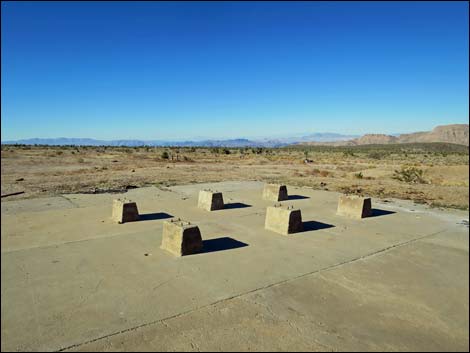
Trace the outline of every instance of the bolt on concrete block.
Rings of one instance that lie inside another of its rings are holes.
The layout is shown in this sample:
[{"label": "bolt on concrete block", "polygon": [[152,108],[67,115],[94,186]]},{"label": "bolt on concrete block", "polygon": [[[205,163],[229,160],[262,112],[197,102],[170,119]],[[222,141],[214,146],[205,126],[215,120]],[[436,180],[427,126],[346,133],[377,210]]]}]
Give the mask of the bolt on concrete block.
[{"label": "bolt on concrete block", "polygon": [[135,221],[139,220],[139,214],[136,203],[126,199],[113,199],[112,220],[121,224],[127,222]]},{"label": "bolt on concrete block", "polygon": [[366,198],[355,195],[341,195],[339,198],[337,212],[338,215],[359,219],[371,216],[372,214],[371,202],[371,198]]},{"label": "bolt on concrete block", "polygon": [[188,255],[200,252],[202,250],[203,246],[201,234],[198,226],[186,221],[182,221],[181,219],[171,219],[173,220],[163,222],[163,230],[161,248],[177,256],[181,256]]},{"label": "bolt on concrete block", "polygon": [[267,229],[281,234],[286,235],[293,233],[301,232],[303,230],[303,226],[301,214],[301,209],[294,209],[293,206],[284,206],[276,205],[274,206],[267,207],[265,222],[265,229]]},{"label": "bolt on concrete block", "polygon": [[264,187],[263,192],[263,196],[262,194],[263,199],[270,201],[276,201],[274,202],[288,200],[288,195],[287,188],[285,185],[277,184],[265,184]]},{"label": "bolt on concrete block", "polygon": [[223,197],[222,193],[210,190],[201,190],[199,193],[198,206],[199,208],[204,209],[208,211],[219,210],[224,208],[224,204]]}]

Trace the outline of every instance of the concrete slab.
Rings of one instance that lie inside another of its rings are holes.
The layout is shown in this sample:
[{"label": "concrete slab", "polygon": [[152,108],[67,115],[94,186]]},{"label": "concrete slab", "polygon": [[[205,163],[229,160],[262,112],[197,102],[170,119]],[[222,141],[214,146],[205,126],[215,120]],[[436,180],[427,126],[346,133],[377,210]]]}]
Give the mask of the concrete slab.
[{"label": "concrete slab", "polygon": [[[305,230],[288,237],[274,237],[264,226],[266,207],[272,203],[261,199],[262,183],[227,182],[215,184],[178,186],[164,190],[148,188],[130,190],[126,195],[138,203],[142,220],[118,225],[109,220],[109,202],[118,195],[75,195],[72,201],[79,207],[70,207],[58,200],[57,208],[28,210],[24,202],[20,208],[15,201],[2,202],[1,246],[2,350],[58,350],[63,349],[122,350],[126,349],[161,350],[223,350],[291,350],[360,349],[417,350],[435,347],[450,350],[468,348],[468,227],[460,222],[468,218],[467,212],[431,210],[399,201],[383,204],[374,199],[375,216],[361,220],[347,219],[336,215],[337,193],[290,187],[296,194],[306,197],[288,201],[302,210]],[[164,220],[176,216],[196,222],[204,236],[204,251],[198,254],[177,258],[159,248]],[[229,204],[245,205],[209,213],[197,207],[198,192],[203,187],[217,188],[225,194]]]},{"label": "concrete slab", "polygon": [[[468,351],[468,261],[468,253],[456,251],[452,248],[430,245],[429,241],[433,242],[452,237],[451,233],[443,233],[383,253],[370,256],[242,295],[172,318],[79,346],[72,349],[78,351],[152,350],[157,351],[234,351],[235,347],[243,351],[395,351]],[[449,265],[462,269],[450,276],[441,270]],[[444,305],[442,296],[455,299]],[[404,261],[403,266],[396,265]]]}]

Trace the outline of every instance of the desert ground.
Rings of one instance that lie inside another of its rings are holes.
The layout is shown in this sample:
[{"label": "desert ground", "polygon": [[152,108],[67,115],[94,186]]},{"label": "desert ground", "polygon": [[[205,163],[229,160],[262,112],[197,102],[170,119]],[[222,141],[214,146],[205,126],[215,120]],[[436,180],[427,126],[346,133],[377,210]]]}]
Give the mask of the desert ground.
[{"label": "desert ground", "polygon": [[[7,199],[35,198],[70,193],[86,193],[119,192],[133,187],[154,186],[165,188],[173,185],[225,181],[253,181],[276,182],[322,190],[327,190],[378,197],[384,199],[388,197],[411,200],[437,207],[447,207],[468,210],[469,184],[469,158],[467,146],[438,143],[424,144],[364,146],[342,148],[300,146],[289,148],[168,148],[142,147],[137,148],[119,147],[68,147],[2,146],[1,157],[1,195],[24,191],[21,195],[11,196]],[[402,176],[402,167],[413,173],[404,181],[394,178]],[[422,177],[416,176],[415,171],[422,172]]]},{"label": "desert ground", "polygon": [[[262,149],[50,147],[2,146],[2,195],[24,191],[17,195],[1,197],[1,351],[353,351],[469,351],[469,274],[468,149],[445,145],[407,146],[405,152],[394,148],[352,149]],[[261,198],[264,183],[269,181],[286,183],[290,197],[282,203],[301,210],[305,230],[286,236],[264,229],[266,207],[274,204]],[[163,222],[175,216],[192,222],[200,227],[204,247],[201,253],[177,258],[161,248]],[[353,220],[336,214],[338,198],[344,192],[372,196],[373,217]],[[141,220],[122,224],[111,221],[112,200],[125,197],[137,202]],[[226,208],[215,212],[197,208],[199,190],[209,188],[223,192]]]}]

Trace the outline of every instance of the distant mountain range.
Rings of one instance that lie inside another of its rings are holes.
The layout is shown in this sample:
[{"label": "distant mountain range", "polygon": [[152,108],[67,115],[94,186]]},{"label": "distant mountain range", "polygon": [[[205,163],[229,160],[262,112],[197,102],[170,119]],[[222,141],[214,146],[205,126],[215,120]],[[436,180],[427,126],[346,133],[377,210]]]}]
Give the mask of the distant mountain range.
[{"label": "distant mountain range", "polygon": [[366,134],[361,137],[345,141],[317,142],[314,141],[301,143],[307,145],[321,145],[346,146],[377,144],[388,144],[411,143],[420,143],[441,142],[457,144],[469,146],[469,124],[453,124],[451,125],[444,125],[435,127],[432,131],[411,133],[407,134],[392,135],[378,134]]},{"label": "distant mountain range", "polygon": [[315,141],[343,141],[359,136],[355,135],[344,135],[333,133],[315,133],[304,136],[270,139],[265,139],[251,140],[242,138],[221,140],[203,140],[195,141],[191,140],[183,141],[151,140],[101,140],[86,138],[35,138],[10,141],[2,141],[2,144],[51,145],[100,146],[126,146],[130,147],[143,146],[166,146],[189,147],[194,147],[198,146],[205,147],[280,147],[296,143]]},{"label": "distant mountain range", "polygon": [[469,124],[454,124],[448,125],[438,126],[431,131],[406,134],[384,135],[386,134],[367,134],[362,136],[354,135],[345,135],[334,133],[314,133],[298,137],[290,137],[270,139],[257,139],[252,140],[243,138],[220,140],[210,140],[212,139],[193,141],[195,140],[179,141],[155,140],[146,141],[142,140],[112,140],[108,141],[86,138],[36,138],[11,141],[2,141],[2,144],[50,145],[100,146],[127,146],[131,147],[142,146],[208,147],[281,147],[292,144],[315,145],[350,146],[372,144],[389,144],[423,142],[444,142],[469,146]]}]

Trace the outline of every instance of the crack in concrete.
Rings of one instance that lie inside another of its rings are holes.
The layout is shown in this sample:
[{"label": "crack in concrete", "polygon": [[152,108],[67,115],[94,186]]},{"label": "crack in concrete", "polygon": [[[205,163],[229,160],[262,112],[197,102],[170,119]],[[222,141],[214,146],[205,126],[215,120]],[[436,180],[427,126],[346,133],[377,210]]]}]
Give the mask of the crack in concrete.
[{"label": "crack in concrete", "polygon": [[165,281],[160,283],[153,288],[152,290],[155,290],[168,283],[178,278],[180,276],[178,275],[177,275],[173,277],[168,280]]},{"label": "crack in concrete", "polygon": [[79,208],[80,206],[71,200],[67,197],[63,195],[60,195],[58,196],[66,200],[71,204],[75,207],[73,208]]},{"label": "crack in concrete", "polygon": [[118,331],[92,339],[60,348],[56,351],[61,352],[105,339],[125,333],[138,330],[138,329],[160,323],[187,315],[215,305],[248,295],[253,293],[284,284],[306,277],[315,275],[326,271],[330,271],[342,266],[386,253],[394,249],[414,243],[421,240],[444,232],[446,230],[442,230],[437,232],[432,233],[400,243],[392,245],[380,250],[364,255],[342,262],[323,268],[299,275],[295,277],[284,280],[241,293],[236,294],[226,298],[215,301],[215,302],[182,312],[169,317],[145,323]]}]

